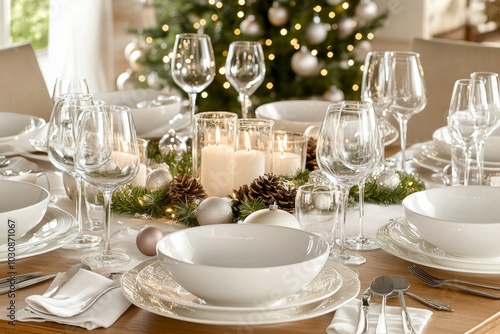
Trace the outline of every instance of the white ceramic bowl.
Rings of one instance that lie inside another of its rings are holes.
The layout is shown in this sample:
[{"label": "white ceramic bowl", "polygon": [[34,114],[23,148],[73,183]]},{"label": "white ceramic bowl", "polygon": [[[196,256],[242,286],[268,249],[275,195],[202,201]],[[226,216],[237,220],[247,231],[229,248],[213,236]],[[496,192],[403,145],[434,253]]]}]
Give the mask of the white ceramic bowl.
[{"label": "white ceramic bowl", "polygon": [[48,191],[42,187],[28,182],[5,180],[0,180],[0,245],[6,245],[9,237],[17,240],[37,224],[39,223],[45,214],[50,200],[50,195]]},{"label": "white ceramic bowl", "polygon": [[12,154],[15,152],[19,152],[34,151],[34,148],[30,145],[29,141],[37,136],[46,123],[44,119],[35,116],[6,112],[0,112],[0,152],[4,154]]},{"label": "white ceramic bowl", "polygon": [[[135,90],[129,90],[95,94],[95,98],[102,100],[107,104],[130,106],[138,136],[144,138],[156,137],[151,134],[159,133],[159,137],[167,133],[170,128],[177,130],[187,125],[184,119],[182,121],[180,113],[182,105],[180,96],[154,90],[139,89]],[[159,131],[165,128],[165,131]],[[171,127],[167,127],[170,123]]]},{"label": "white ceramic bowl", "polygon": [[256,117],[273,120],[275,130],[283,130],[303,133],[310,126],[315,125],[320,126],[329,105],[334,103],[330,101],[318,100],[290,100],[288,101],[281,101],[264,104],[256,108]]},{"label": "white ceramic bowl", "polygon": [[[498,128],[485,140],[484,147],[484,158],[485,162],[500,162],[500,128]],[[447,126],[437,129],[433,134],[433,141],[438,145],[440,149],[451,154],[451,134],[450,134]]]},{"label": "white ceramic bowl", "polygon": [[315,235],[301,230],[278,226],[249,224],[218,224],[190,228],[174,232],[163,238],[157,245],[157,256],[162,265],[182,287],[212,305],[229,306],[254,306],[269,305],[278,300],[299,290],[317,276],[326,263],[329,253],[329,246],[323,239]]},{"label": "white ceramic bowl", "polygon": [[411,224],[415,226],[422,238],[435,245],[449,254],[469,258],[500,258],[500,207],[499,203],[500,193],[500,187],[478,186],[453,186],[451,187],[433,188],[411,194],[404,199],[402,203],[405,217]]}]

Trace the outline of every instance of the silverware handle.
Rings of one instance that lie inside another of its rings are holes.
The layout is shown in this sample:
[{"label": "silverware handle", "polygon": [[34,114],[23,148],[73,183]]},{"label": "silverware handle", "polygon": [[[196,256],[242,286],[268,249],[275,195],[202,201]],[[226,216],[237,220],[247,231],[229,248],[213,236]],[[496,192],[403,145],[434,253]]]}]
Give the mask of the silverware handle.
[{"label": "silverware handle", "polygon": [[451,280],[447,280],[447,283],[456,283],[474,286],[479,287],[496,290],[500,290],[500,286],[495,286],[484,284],[477,283],[466,281],[455,279]]},{"label": "silverware handle", "polygon": [[489,293],[474,289],[463,285],[452,283],[443,283],[443,285],[444,285],[455,288],[455,289],[473,294],[493,299],[500,299],[500,295]]},{"label": "silverware handle", "polygon": [[385,315],[386,302],[386,298],[385,294],[382,298],[382,302],[381,309],[380,311],[376,329],[376,334],[387,334],[386,313]]},{"label": "silverware handle", "polygon": [[453,311],[453,309],[449,305],[445,304],[435,301],[425,298],[407,291],[406,290],[405,294],[426,305],[436,309],[439,310],[449,311]]},{"label": "silverware handle", "polygon": [[364,306],[363,305],[360,309],[360,313],[357,327],[356,334],[360,334],[367,333],[368,331],[368,316],[367,318],[368,312],[368,307]]},{"label": "silverware handle", "polygon": [[415,331],[409,314],[404,300],[404,296],[403,291],[398,292],[400,302],[402,315],[403,329],[405,334],[415,334]]}]

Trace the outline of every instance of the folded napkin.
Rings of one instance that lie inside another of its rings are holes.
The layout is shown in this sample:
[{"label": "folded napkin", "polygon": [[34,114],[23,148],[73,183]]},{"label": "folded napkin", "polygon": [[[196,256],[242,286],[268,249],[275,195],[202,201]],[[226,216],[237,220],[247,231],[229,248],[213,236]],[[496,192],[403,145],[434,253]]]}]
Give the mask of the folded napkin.
[{"label": "folded napkin", "polygon": [[[33,321],[38,322],[51,321],[64,324],[77,326],[85,328],[89,330],[101,327],[107,328],[113,324],[128,308],[131,304],[123,295],[120,287],[109,291],[102,296],[95,304],[86,311],[80,314],[75,315],[75,305],[90,296],[95,295],[105,289],[119,283],[93,272],[81,268],[53,297],[45,297],[42,295],[33,295],[26,298],[27,307],[18,311],[17,316],[17,320],[22,321]],[[47,291],[64,279],[64,273],[59,273]]]},{"label": "folded napkin", "polygon": [[[326,333],[331,334],[352,334],[356,332],[360,311],[361,301],[357,299],[351,301],[344,306],[336,310],[335,314],[331,323],[327,328]],[[391,306],[386,306],[386,318],[388,333],[394,334],[403,333],[401,311],[401,307]],[[427,309],[413,308],[407,308],[414,328],[417,334],[422,333],[423,330],[433,312]],[[370,303],[368,318],[368,322],[369,326],[368,333],[375,333],[376,328],[381,305],[376,303]]]}]

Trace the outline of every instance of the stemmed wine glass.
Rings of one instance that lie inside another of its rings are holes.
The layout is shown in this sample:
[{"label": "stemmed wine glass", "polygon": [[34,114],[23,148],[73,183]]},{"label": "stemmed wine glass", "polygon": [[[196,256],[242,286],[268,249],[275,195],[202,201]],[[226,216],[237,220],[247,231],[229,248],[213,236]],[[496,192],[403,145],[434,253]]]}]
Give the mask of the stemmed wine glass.
[{"label": "stemmed wine glass", "polygon": [[476,143],[476,152],[477,170],[478,184],[482,186],[484,177],[484,142],[486,138],[490,136],[495,129],[498,128],[500,119],[500,79],[498,73],[488,72],[472,72],[470,78],[473,79],[479,79],[484,80],[485,84],[486,105],[490,111],[488,114],[488,119],[484,120],[489,124],[485,129],[484,133],[481,134]]},{"label": "stemmed wine glass", "polygon": [[345,223],[349,192],[352,187],[357,184],[371,173],[380,161],[381,153],[380,136],[374,109],[370,103],[358,101],[344,101],[329,106],[319,132],[317,144],[317,160],[320,170],[326,175],[329,180],[339,187],[338,217],[340,221],[340,249],[336,255],[337,259],[346,264],[362,264],[367,260],[363,257],[347,251],[345,245]]},{"label": "stemmed wine glass", "polygon": [[248,118],[248,112],[249,98],[263,82],[266,70],[263,50],[260,42],[246,41],[237,41],[230,44],[225,66],[225,76],[232,86],[237,90],[242,109],[242,118]]},{"label": "stemmed wine glass", "polygon": [[[389,71],[389,57],[390,53],[384,52],[373,51],[368,53],[365,59],[361,87],[361,97],[362,101],[371,103],[375,111],[381,133],[382,133],[385,126],[385,118],[387,115],[387,110],[391,102]],[[347,237],[345,241],[347,248],[357,250],[370,250],[379,248],[374,238],[366,237],[364,233],[364,196],[365,178],[358,183],[359,226],[358,235],[354,237]],[[383,166],[385,161],[383,148],[381,160]],[[383,136],[381,135],[381,145],[383,146]]]},{"label": "stemmed wine glass", "polygon": [[75,215],[78,223],[79,233],[74,241],[64,246],[64,248],[73,249],[91,248],[97,246],[101,241],[100,237],[83,233],[82,204],[82,181],[81,177],[76,171],[74,160],[74,156],[76,148],[76,133],[77,119],[79,115],[78,108],[81,106],[89,106],[95,103],[92,95],[88,94],[63,94],[58,97],[53,109],[48,128],[47,142],[48,156],[52,164],[58,169],[68,173],[74,177],[76,186],[76,208]]},{"label": "stemmed wine glass", "polygon": [[81,76],[60,76],[62,77],[57,77],[54,85],[52,95],[52,99],[55,103],[59,95],[72,93],[73,94],[81,93],[82,94],[88,94],[90,93],[88,84],[86,78]]},{"label": "stemmed wine glass", "polygon": [[103,105],[87,108],[82,114],[78,125],[77,148],[75,152],[75,161],[78,171],[87,182],[99,188],[103,193],[105,213],[104,240],[104,251],[83,255],[81,261],[94,268],[117,266],[129,263],[130,257],[126,254],[112,251],[110,243],[111,229],[111,210],[112,194],[115,189],[132,181],[138,172],[140,164],[140,156],[136,132],[133,121],[130,108],[124,106]]},{"label": "stemmed wine glass", "polygon": [[399,171],[404,171],[406,160],[406,147],[407,125],[410,118],[424,109],[427,102],[424,74],[420,61],[420,56],[418,53],[406,51],[388,51],[390,67],[389,73],[390,77],[390,81],[391,103],[389,107],[388,112],[394,116],[399,124],[400,130],[401,152],[401,160],[397,168]]},{"label": "stemmed wine glass", "polygon": [[173,51],[171,70],[173,81],[187,93],[189,97],[191,113],[190,114],[191,130],[194,130],[194,115],[196,111],[196,100],[197,94],[201,92],[213,82],[216,71],[215,58],[210,37],[204,34],[185,33],[176,35]]}]

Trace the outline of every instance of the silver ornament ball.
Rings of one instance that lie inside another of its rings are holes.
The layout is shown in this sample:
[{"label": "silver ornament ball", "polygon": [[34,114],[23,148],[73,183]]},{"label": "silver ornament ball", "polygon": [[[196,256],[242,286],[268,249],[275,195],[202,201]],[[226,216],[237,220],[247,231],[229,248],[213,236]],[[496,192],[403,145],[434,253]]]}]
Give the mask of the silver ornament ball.
[{"label": "silver ornament ball", "polygon": [[290,17],[288,10],[285,7],[277,5],[272,5],[274,6],[270,8],[268,12],[268,19],[270,23],[277,27],[279,27],[285,25],[288,21]]},{"label": "silver ornament ball", "polygon": [[323,23],[319,22],[314,22],[310,24],[309,24],[306,29],[306,36],[309,42],[313,44],[319,44],[325,41],[328,35],[327,27]]},{"label": "silver ornament ball", "polygon": [[399,175],[395,172],[391,170],[386,169],[379,174],[377,180],[377,184],[380,186],[390,189],[394,189],[400,184],[400,180]]},{"label": "silver ornament ball", "polygon": [[233,214],[231,206],[229,199],[224,198],[220,197],[210,197],[203,200],[199,205],[196,210],[196,215],[199,225],[221,224],[225,224],[232,223],[233,218]]},{"label": "silver ornament ball", "polygon": [[317,73],[319,64],[318,59],[309,52],[305,50],[301,50],[292,55],[291,61],[291,66],[293,71],[297,74],[301,76],[305,77],[313,75]]},{"label": "silver ornament ball", "polygon": [[377,4],[373,1],[362,1],[357,5],[356,10],[356,16],[357,16],[362,19],[366,20],[370,20],[374,19],[377,15],[378,13],[378,9]]},{"label": "silver ornament ball", "polygon": [[168,188],[168,186],[172,180],[172,176],[169,170],[163,169],[155,169],[148,174],[146,180],[146,189],[151,192],[164,191]]}]

